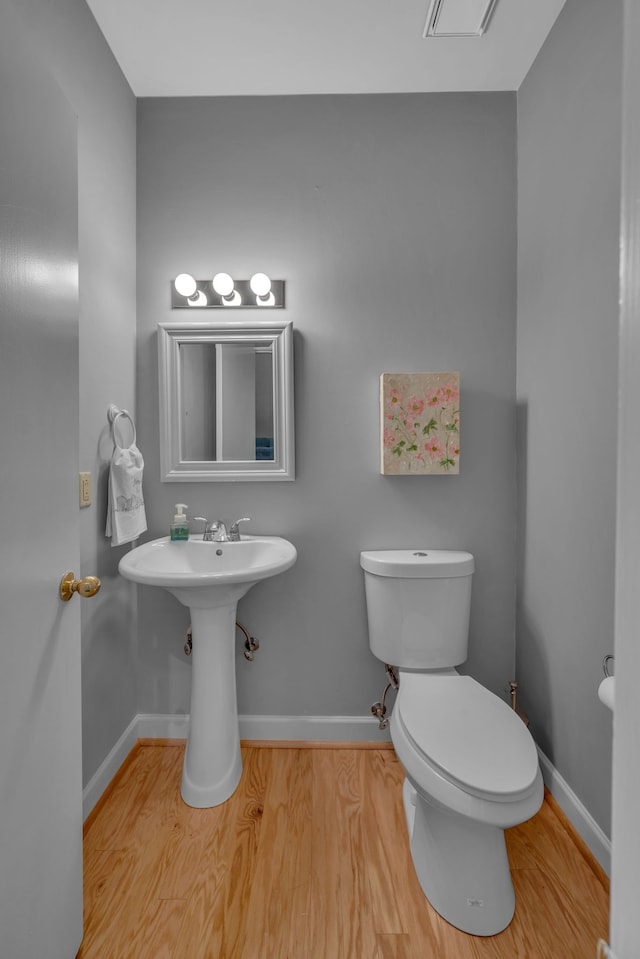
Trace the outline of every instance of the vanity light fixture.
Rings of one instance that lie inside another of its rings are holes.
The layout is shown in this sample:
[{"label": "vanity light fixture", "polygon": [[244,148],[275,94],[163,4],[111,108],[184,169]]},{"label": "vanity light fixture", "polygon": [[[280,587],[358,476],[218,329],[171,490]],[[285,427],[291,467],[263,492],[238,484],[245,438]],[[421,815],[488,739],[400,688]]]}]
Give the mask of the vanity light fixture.
[{"label": "vanity light fixture", "polygon": [[284,308],[284,280],[273,280],[265,273],[256,273],[248,280],[234,280],[229,273],[217,272],[211,280],[197,280],[189,273],[180,273],[171,284],[171,308],[197,307],[202,308],[240,307],[247,308]]}]

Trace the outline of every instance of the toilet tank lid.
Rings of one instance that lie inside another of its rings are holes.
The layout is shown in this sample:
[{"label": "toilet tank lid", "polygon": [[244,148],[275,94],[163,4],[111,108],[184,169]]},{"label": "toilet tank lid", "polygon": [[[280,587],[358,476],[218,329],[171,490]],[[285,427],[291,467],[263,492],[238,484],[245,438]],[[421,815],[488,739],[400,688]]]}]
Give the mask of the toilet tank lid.
[{"label": "toilet tank lid", "polygon": [[365,571],[379,576],[409,578],[442,578],[468,576],[474,572],[474,556],[465,551],[414,548],[416,549],[399,549],[369,550],[360,552],[360,565]]}]

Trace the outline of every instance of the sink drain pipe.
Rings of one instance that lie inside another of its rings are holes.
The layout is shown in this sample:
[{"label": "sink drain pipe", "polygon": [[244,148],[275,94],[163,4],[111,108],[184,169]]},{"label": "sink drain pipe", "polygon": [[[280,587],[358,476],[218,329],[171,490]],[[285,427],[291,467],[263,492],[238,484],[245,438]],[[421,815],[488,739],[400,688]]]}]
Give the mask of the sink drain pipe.
[{"label": "sink drain pipe", "polygon": [[[245,643],[244,658],[251,662],[254,660],[254,654],[260,645],[259,640],[251,636],[246,628],[240,622],[236,621],[236,627],[241,630],[245,637]],[[191,656],[193,645],[193,637],[192,628],[190,624],[186,634],[186,641],[184,645],[184,652],[186,656]]]}]

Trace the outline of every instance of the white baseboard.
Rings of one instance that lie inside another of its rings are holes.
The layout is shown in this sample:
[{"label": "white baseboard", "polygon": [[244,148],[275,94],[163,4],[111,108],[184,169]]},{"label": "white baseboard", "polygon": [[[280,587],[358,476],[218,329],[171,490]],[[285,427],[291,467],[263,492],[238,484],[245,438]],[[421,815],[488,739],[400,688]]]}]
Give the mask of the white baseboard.
[{"label": "white baseboard", "polygon": [[[248,740],[298,741],[388,741],[390,737],[388,730],[379,731],[375,721],[371,716],[292,716],[270,715],[239,715],[240,738]],[[138,738],[151,738],[182,739],[187,737],[189,717],[185,715],[139,714],[137,718]]]},{"label": "white baseboard", "polygon": [[608,876],[611,874],[611,842],[582,803],[545,754],[538,748],[539,760],[545,784],[562,810]]},{"label": "white baseboard", "polygon": [[380,731],[373,716],[281,716],[239,715],[240,739],[255,740],[325,741],[332,742],[352,741],[357,742],[386,742],[390,740],[389,730]]},{"label": "white baseboard", "polygon": [[137,724],[138,739],[187,739],[189,720],[189,714],[139,714],[136,718]]},{"label": "white baseboard", "polygon": [[137,741],[140,737],[138,731],[138,716],[134,717],[83,790],[83,820],[85,820],[98,801]]},{"label": "white baseboard", "polygon": [[[387,742],[390,738],[388,729],[380,732],[372,716],[279,716],[239,715],[240,739],[283,741],[287,740],[340,742],[344,741],[365,742]],[[175,739],[185,739],[187,735],[189,716],[180,714],[138,714],[131,722],[86,786],[83,791],[83,815],[86,819],[137,741],[142,738]]]}]

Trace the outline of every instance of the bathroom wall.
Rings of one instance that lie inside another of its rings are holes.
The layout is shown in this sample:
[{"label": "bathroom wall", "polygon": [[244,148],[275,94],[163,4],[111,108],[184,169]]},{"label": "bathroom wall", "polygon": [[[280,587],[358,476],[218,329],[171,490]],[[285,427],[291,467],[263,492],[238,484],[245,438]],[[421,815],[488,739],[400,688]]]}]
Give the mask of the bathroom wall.
[{"label": "bathroom wall", "polygon": [[[359,551],[364,548],[410,546],[467,548],[477,557],[468,671],[501,695],[514,675],[515,579],[516,95],[482,94],[143,99],[138,104],[138,428],[146,463],[145,490],[150,536],[166,535],[176,501],[188,503],[190,515],[230,518],[251,515],[253,533],[282,533],[298,546],[298,562],[288,573],[255,587],[240,603],[239,616],[262,644],[253,664],[238,656],[239,709],[244,714],[302,716],[364,715],[383,690],[384,670],[369,652]],[[260,269],[287,281],[287,316],[295,327],[297,479],[289,483],[162,484],[159,480],[156,323],[196,315],[169,310],[169,281],[184,269],[204,278],[221,269],[243,278]],[[384,477],[378,469],[378,390],[381,371],[460,370],[462,388],[461,473],[456,477]],[[179,713],[189,710],[190,664],[182,650],[189,614],[168,594],[142,586],[139,591],[140,712]],[[371,739],[379,735],[372,720]]]},{"label": "bathroom wall", "polygon": [[622,1],[568,0],[518,95],[518,572],[517,669],[523,704],[531,719],[531,729],[539,745],[606,834],[610,835],[612,716],[596,698],[603,656],[614,649],[614,552],[616,485],[619,209],[621,126]]},{"label": "bathroom wall", "polygon": [[[135,410],[135,184],[136,118],[135,99],[84,0],[11,0],[40,51],[43,63],[78,115],[80,372],[79,377],[80,409],[59,411],[79,435],[80,469],[93,473],[93,505],[79,512],[82,575],[96,574],[103,580],[100,594],[82,603],[83,745],[85,782],[89,779],[137,711],[133,646],[135,634],[134,592],[117,574],[117,562],[124,548],[112,549],[104,534],[106,503],[106,468],[110,454],[106,413],[109,403]],[[79,477],[70,473],[68,482],[77,486]]]}]

